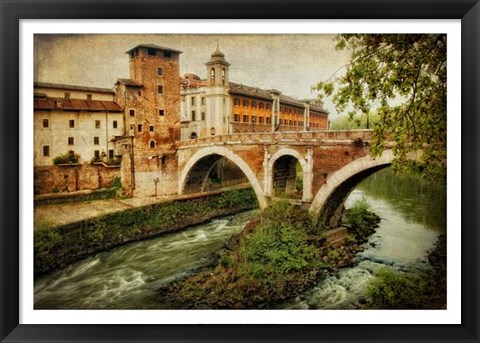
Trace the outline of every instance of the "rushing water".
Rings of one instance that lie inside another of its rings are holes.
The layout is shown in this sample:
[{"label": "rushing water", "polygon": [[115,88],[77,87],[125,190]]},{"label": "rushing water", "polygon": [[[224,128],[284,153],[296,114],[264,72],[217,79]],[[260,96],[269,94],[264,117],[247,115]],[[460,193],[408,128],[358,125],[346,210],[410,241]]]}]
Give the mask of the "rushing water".
[{"label": "rushing water", "polygon": [[364,297],[368,283],[380,268],[389,267],[400,271],[416,269],[422,269],[428,267],[427,253],[433,248],[439,236],[446,232],[446,190],[445,186],[429,182],[410,176],[395,176],[390,170],[386,169],[376,173],[367,179],[352,192],[346,203],[347,208],[357,200],[364,198],[371,206],[371,210],[382,218],[379,227],[364,246],[366,250],[356,255],[354,267],[342,269],[334,275],[320,281],[315,287],[296,298],[279,305],[279,308],[298,309],[354,309],[360,298]]},{"label": "rushing water", "polygon": [[[40,277],[35,283],[35,308],[93,309],[108,308],[125,309],[130,308],[149,309],[166,307],[156,290],[162,285],[192,272],[210,262],[212,257],[232,235],[241,231],[255,212],[251,211],[228,218],[216,220],[176,233],[145,241],[131,243],[91,257],[71,265],[65,269]],[[389,266],[399,270],[426,267],[428,263],[426,257],[439,235],[445,232],[445,187],[423,182],[417,178],[395,176],[387,170],[374,174],[353,191],[347,202],[347,207],[360,198],[365,198],[371,206],[372,211],[382,218],[380,226],[365,245],[365,250],[357,255],[355,267],[343,269],[336,274],[320,281],[317,286],[298,297],[280,305],[279,308],[308,309],[354,308],[356,302],[364,295],[367,283],[381,266]]]},{"label": "rushing water", "polygon": [[63,270],[46,275],[36,280],[34,289],[35,295],[35,308],[107,309],[143,309],[166,308],[156,290],[161,286],[210,263],[213,254],[219,250],[232,235],[241,231],[256,211],[248,211],[232,217],[214,220],[206,224],[196,226],[185,231],[162,236],[158,238],[132,243],[118,247],[108,252],[100,253],[72,265]]}]

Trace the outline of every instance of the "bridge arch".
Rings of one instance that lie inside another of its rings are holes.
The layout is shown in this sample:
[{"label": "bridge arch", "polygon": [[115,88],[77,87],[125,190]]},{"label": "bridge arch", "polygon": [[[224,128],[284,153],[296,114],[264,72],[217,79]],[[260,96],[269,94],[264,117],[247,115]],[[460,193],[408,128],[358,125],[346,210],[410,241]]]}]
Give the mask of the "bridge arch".
[{"label": "bridge arch", "polygon": [[276,162],[281,158],[286,156],[290,156],[297,159],[300,164],[302,168],[303,174],[303,191],[302,200],[307,201],[311,199],[311,172],[308,164],[306,160],[297,150],[289,148],[281,148],[272,155],[268,162],[267,168],[267,172],[265,174],[265,188],[269,196],[274,196],[274,180],[275,172],[274,167]]},{"label": "bridge arch", "polygon": [[263,193],[261,186],[252,170],[244,160],[229,149],[218,146],[212,146],[208,147],[202,148],[192,155],[181,172],[178,185],[178,193],[183,194],[189,176],[195,166],[203,160],[207,164],[207,169],[205,176],[206,179],[211,169],[220,157],[225,157],[235,164],[244,174],[247,178],[255,192],[261,209],[265,209],[267,206],[267,202]]},{"label": "bridge arch", "polygon": [[355,186],[364,179],[377,171],[386,167],[390,166],[393,158],[393,152],[390,150],[385,150],[381,156],[375,158],[369,155],[353,161],[330,175],[315,196],[309,210],[311,215],[317,220],[320,218],[329,218],[328,222],[324,223],[330,228],[338,227],[340,221],[345,201]]}]

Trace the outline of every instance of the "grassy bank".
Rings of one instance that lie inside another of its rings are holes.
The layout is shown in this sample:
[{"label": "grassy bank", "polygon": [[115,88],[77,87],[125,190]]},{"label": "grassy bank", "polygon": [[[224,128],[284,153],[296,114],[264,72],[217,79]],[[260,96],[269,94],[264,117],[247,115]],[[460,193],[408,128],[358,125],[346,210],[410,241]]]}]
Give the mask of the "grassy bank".
[{"label": "grassy bank", "polygon": [[428,257],[431,267],[424,271],[397,272],[392,269],[386,268],[382,269],[375,275],[375,279],[369,284],[367,292],[367,302],[361,307],[375,309],[446,309],[446,236],[444,235],[439,238],[434,249],[429,253]]},{"label": "grassy bank", "polygon": [[[340,247],[326,246],[322,229],[311,222],[307,212],[295,207],[285,200],[274,203],[249,224],[242,233],[231,239],[227,247],[221,254],[216,266],[172,285],[162,291],[173,308],[228,309],[245,308],[249,309],[268,308],[274,304],[297,295],[317,282],[318,278],[348,264],[356,253],[362,249],[359,243],[363,238],[355,232],[363,231],[355,223],[351,223],[351,232]],[[367,227],[363,221],[357,220],[363,227]]]},{"label": "grassy bank", "polygon": [[241,190],[233,190],[218,194],[200,198],[163,203],[124,211],[107,215],[93,219],[57,227],[47,227],[34,231],[34,270],[36,274],[43,273],[60,268],[94,253],[107,250],[127,242],[141,240],[161,234],[176,231],[194,225],[202,223],[216,217],[232,214],[254,208],[258,206],[255,194],[251,188]]}]

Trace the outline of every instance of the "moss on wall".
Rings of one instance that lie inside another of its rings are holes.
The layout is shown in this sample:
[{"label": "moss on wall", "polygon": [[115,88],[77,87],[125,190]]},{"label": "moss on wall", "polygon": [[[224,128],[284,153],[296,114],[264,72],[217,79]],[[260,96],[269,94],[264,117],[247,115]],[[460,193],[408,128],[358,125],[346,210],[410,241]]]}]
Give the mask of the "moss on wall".
[{"label": "moss on wall", "polygon": [[104,251],[125,243],[144,239],[165,233],[173,232],[190,226],[202,223],[216,217],[227,215],[251,209],[258,206],[255,194],[252,189],[232,190],[223,193],[200,198],[157,204],[115,213],[92,219],[53,228],[34,231],[34,268],[35,274],[41,274],[58,268],[62,268],[75,261],[97,252]]}]

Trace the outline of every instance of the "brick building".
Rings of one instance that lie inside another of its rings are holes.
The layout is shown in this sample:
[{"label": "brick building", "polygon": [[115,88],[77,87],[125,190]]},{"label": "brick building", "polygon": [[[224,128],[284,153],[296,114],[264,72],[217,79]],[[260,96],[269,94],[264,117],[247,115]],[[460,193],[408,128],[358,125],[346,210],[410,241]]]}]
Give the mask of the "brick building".
[{"label": "brick building", "polygon": [[[180,79],[179,60],[181,51],[152,44],[141,44],[127,51],[131,76],[127,79],[119,78],[112,89],[40,83],[34,83],[35,150],[35,168],[42,168],[42,177],[35,180],[54,186],[59,172],[51,162],[54,157],[72,151],[80,156],[79,164],[84,165],[121,158],[121,166],[117,173],[126,189],[132,192],[151,195],[153,189],[159,189],[161,194],[174,194],[177,190],[176,183],[178,165],[175,141],[242,132],[277,131],[295,131],[328,128],[328,114],[320,102],[294,99],[274,90],[264,90],[235,83],[229,80],[230,63],[226,62],[225,56],[217,47],[206,64],[207,79],[203,79],[193,74],[187,74]],[[99,181],[83,183],[78,181],[83,178],[75,171],[75,190],[105,185],[98,171]],[[109,181],[115,176],[109,171]],[[46,193],[45,187],[35,187]],[[49,175],[48,167],[53,170]]]}]

